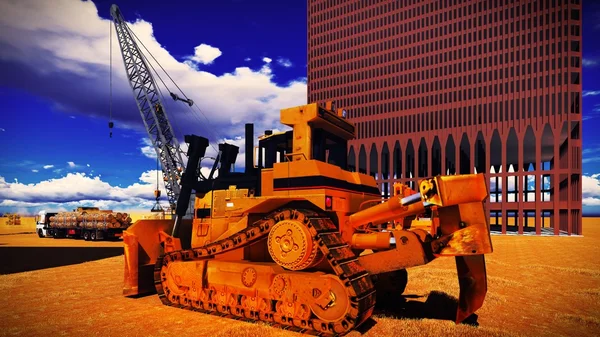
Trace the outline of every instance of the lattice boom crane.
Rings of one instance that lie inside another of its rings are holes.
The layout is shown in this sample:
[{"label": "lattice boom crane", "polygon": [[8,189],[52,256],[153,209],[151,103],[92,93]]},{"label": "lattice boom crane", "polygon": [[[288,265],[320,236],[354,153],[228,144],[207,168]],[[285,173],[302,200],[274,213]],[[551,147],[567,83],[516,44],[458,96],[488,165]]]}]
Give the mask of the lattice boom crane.
[{"label": "lattice boom crane", "polygon": [[[181,191],[180,182],[184,167],[182,152],[167,115],[153,76],[150,70],[148,62],[140,50],[130,31],[118,6],[113,4],[110,8],[127,76],[132,89],[134,97],[149,137],[160,161],[165,182],[165,187],[171,209],[175,209],[175,205]],[[191,100],[186,103],[192,104]]]}]

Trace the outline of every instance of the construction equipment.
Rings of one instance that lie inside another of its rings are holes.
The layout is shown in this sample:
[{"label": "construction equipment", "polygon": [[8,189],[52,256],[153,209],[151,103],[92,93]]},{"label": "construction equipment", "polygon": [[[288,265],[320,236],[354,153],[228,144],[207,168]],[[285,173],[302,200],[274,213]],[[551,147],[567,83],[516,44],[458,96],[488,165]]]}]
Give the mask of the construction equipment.
[{"label": "construction equipment", "polygon": [[[219,144],[220,166],[218,177],[199,181],[196,174],[199,160],[205,155],[208,139],[192,135],[185,137],[189,159],[182,178],[175,220],[144,220],[135,223],[124,232],[125,252],[125,276],[124,295],[131,296],[156,291],[165,305],[251,321],[259,321],[290,330],[328,335],[345,334],[363,323],[373,312],[377,292],[393,291],[402,292],[406,285],[380,281],[387,277],[402,280],[407,268],[423,265],[438,257],[455,257],[460,289],[456,322],[461,322],[482,306],[487,290],[484,254],[493,252],[488,223],[483,203],[488,194],[483,174],[440,176],[421,180],[417,191],[409,191],[404,185],[403,190],[382,203],[377,181],[370,175],[347,171],[347,142],[356,135],[354,124],[345,119],[343,110],[333,111],[331,103],[324,106],[315,103],[281,110],[280,121],[293,130],[277,133],[266,131],[254,149],[252,124],[246,124],[245,173],[230,171],[240,149],[230,144]],[[435,233],[413,228],[403,220],[428,212],[437,225]],[[195,191],[194,219],[190,222],[180,221],[193,191]],[[402,226],[387,226],[401,221]]]},{"label": "construction equipment", "polygon": [[[172,209],[180,193],[180,181],[184,165],[181,149],[165,110],[160,91],[155,82],[151,66],[138,46],[134,34],[127,25],[117,5],[112,5],[110,10],[124,63],[127,76],[137,105],[149,137],[160,161],[168,199]],[[183,101],[191,106],[193,102],[187,99],[182,99],[175,94],[170,93],[173,99]],[[110,129],[114,126],[114,122],[109,122]],[[112,89],[112,68],[111,70],[111,91]],[[111,34],[111,50],[112,48],[112,32]],[[111,56],[111,69],[112,67],[112,54]],[[159,196],[156,196],[158,204]]]}]

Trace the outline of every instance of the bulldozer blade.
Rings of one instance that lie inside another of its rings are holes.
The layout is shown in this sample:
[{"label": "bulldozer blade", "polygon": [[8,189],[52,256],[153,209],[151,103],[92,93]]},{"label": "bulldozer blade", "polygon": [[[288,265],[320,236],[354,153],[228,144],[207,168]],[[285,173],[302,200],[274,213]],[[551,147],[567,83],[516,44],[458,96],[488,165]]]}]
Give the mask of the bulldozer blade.
[{"label": "bulldozer blade", "polygon": [[460,290],[456,319],[456,325],[462,322],[482,306],[487,292],[487,280],[485,262],[485,255],[473,255],[469,256],[455,256]]},{"label": "bulldozer blade", "polygon": [[171,231],[173,224],[173,220],[168,220],[145,219],[137,221],[126,230],[123,233],[125,266],[124,267],[124,279],[123,296],[136,296],[155,292],[154,279],[154,266],[158,257],[162,252],[159,235],[160,231]]}]

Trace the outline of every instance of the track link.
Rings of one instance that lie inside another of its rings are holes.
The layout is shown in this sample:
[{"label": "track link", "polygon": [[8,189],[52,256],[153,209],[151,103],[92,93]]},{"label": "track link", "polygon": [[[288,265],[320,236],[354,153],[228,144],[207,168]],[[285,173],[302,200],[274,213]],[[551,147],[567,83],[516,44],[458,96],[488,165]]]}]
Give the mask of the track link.
[{"label": "track link", "polygon": [[[359,264],[356,256],[347,243],[343,241],[338,229],[332,221],[326,214],[304,209],[286,209],[273,213],[249,226],[245,229],[223,240],[209,244],[203,247],[167,253],[158,258],[154,273],[155,287],[163,304],[170,306],[248,322],[264,322],[275,327],[316,336],[340,336],[347,333],[359,325],[371,316],[375,303],[375,288],[370,276],[364,268]],[[162,271],[169,263],[177,261],[195,261],[209,259],[216,255],[251,245],[267,237],[272,227],[278,222],[287,219],[295,219],[301,221],[308,227],[309,231],[332,268],[335,274],[344,284],[349,294],[350,308],[345,317],[334,322],[325,322],[319,319],[313,313],[308,320],[295,319],[283,317],[277,317],[271,312],[260,312],[253,314],[245,313],[243,308],[234,304],[223,309],[217,310],[217,306],[192,300],[185,297],[172,294],[167,285],[167,275]]]}]

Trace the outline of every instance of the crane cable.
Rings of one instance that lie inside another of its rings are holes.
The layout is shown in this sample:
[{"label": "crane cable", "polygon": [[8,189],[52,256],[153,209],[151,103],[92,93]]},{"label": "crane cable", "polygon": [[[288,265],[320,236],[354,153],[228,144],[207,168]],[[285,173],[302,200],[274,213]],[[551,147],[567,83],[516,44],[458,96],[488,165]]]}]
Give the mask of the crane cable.
[{"label": "crane cable", "polygon": [[112,131],[114,124],[112,120],[112,22],[109,22],[109,28],[110,44],[109,67],[109,125],[109,131],[110,129],[109,137],[112,138]]},{"label": "crane cable", "polygon": [[[159,63],[153,55],[143,43],[131,29],[126,24],[126,26],[129,31],[142,46],[167,76],[185,98],[189,100],[187,96],[172,78],[166,71],[163,66]],[[204,130],[211,134],[214,138],[218,140],[218,135],[212,132],[214,130],[210,126],[210,121],[197,105],[193,105],[206,120],[209,127]],[[150,66],[154,71],[159,79],[163,84],[168,91],[168,87],[157,72],[152,65],[148,62]],[[220,152],[213,146],[212,142],[208,142],[213,149],[216,153]],[[193,115],[198,121],[198,116]],[[193,108],[188,106],[191,110]]]},{"label": "crane cable", "polygon": [[[133,35],[137,40],[144,48],[153,59],[179,90],[186,99],[188,99],[187,97],[166,71],[149,50],[145,46],[141,40],[130,30]],[[210,134],[215,138],[213,139],[218,139],[218,135],[211,131],[214,129],[210,127],[210,121],[208,119],[205,114],[201,111],[197,105],[193,105],[207,121],[206,123],[209,127],[204,130]],[[168,87],[159,74],[147,58],[143,55],[142,55],[148,62],[148,63],[156,75],[163,84],[166,89],[170,92]],[[202,125],[202,121],[200,120],[198,116],[192,113],[192,115],[199,123],[199,125]],[[209,145],[213,148],[216,154],[218,151],[213,144],[213,143],[209,141]],[[159,87],[157,87],[159,93],[164,101],[164,97]],[[191,110],[193,108],[188,106]]]}]

